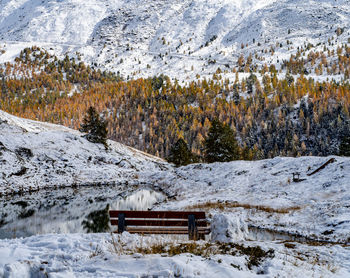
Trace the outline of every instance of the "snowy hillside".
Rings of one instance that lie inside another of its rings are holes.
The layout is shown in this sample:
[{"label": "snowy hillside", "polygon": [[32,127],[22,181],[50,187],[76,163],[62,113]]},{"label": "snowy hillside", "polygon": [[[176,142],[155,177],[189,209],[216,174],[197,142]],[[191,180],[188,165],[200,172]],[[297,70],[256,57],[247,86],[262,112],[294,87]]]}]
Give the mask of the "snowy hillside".
[{"label": "snowy hillside", "polygon": [[1,165],[0,174],[0,191],[3,195],[24,191],[34,191],[40,188],[60,187],[98,184],[107,184],[116,185],[125,183],[138,184],[145,181],[144,172],[158,171],[167,167],[167,163],[160,159],[113,141],[109,141],[110,150],[105,150],[103,145],[90,143],[86,139],[82,138],[80,132],[56,125],[18,118],[0,111],[0,161]]},{"label": "snowy hillside", "polygon": [[[350,158],[339,157],[314,174],[310,175],[332,157],[277,158],[252,162],[236,161],[227,163],[197,164],[175,168],[161,160],[109,140],[111,150],[107,151],[101,146],[87,142],[78,132],[64,127],[22,119],[0,111],[0,158],[1,168],[0,225],[0,277],[215,277],[301,277],[348,277],[350,272],[349,226],[350,220],[349,205]],[[107,233],[86,234],[91,227],[85,223],[93,223],[106,213],[106,206],[113,209],[156,210],[205,210],[213,232],[206,240],[195,243],[188,242],[185,237],[131,235],[127,233],[113,236]],[[300,180],[296,183],[292,178],[295,172],[300,172]]]},{"label": "snowy hillside", "polygon": [[[246,161],[237,161],[228,163],[198,164],[179,168],[172,172],[160,173],[159,181],[168,195],[176,196],[176,201],[167,203],[166,207],[189,207],[207,210],[213,214],[222,212],[239,216],[248,225],[287,234],[335,242],[350,242],[349,234],[350,226],[350,195],[349,191],[350,181],[350,158],[335,157],[335,161],[313,175],[307,176],[330,159],[330,157],[311,157],[289,158],[278,157],[273,159],[250,162]],[[301,182],[293,182],[293,175],[296,171],[300,173]]]},{"label": "snowy hillside", "polygon": [[[81,53],[83,60],[101,68],[119,72],[126,77],[152,76],[162,73],[181,80],[194,79],[197,74],[203,76],[212,75],[219,66],[222,70],[232,68],[240,54],[258,54],[263,56],[261,63],[277,62],[288,58],[292,53],[296,53],[298,47],[308,43],[315,45],[325,43],[334,36],[337,28],[344,28],[344,33],[335,41],[334,48],[341,43],[346,43],[349,36],[350,14],[350,0],[326,0],[318,1],[284,0],[280,1],[272,0],[244,1],[240,0],[190,1],[151,1],[147,0],[119,1],[82,1],[78,0],[48,1],[11,0],[0,2],[0,61],[11,61],[25,47],[37,45],[52,51],[59,55]],[[274,54],[270,55],[270,48],[274,48]]]}]

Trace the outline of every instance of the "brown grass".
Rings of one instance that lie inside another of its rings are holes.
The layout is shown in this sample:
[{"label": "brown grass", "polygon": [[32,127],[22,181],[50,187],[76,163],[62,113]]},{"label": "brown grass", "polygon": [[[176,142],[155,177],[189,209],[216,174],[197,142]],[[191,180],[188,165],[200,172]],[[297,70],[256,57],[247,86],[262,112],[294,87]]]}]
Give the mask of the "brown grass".
[{"label": "brown grass", "polygon": [[258,205],[244,204],[246,203],[231,202],[225,201],[227,202],[207,202],[205,203],[188,206],[187,209],[199,209],[208,210],[213,209],[226,210],[232,208],[238,208],[253,209],[270,213],[279,213],[284,214],[301,209],[301,207],[297,206],[282,208],[274,208],[266,206]]},{"label": "brown grass", "polygon": [[265,259],[274,257],[274,250],[270,249],[266,251],[258,246],[245,246],[240,244],[232,243],[211,243],[199,244],[195,242],[188,243],[182,243],[176,244],[172,243],[168,244],[155,244],[150,246],[144,247],[140,247],[136,249],[137,252],[143,254],[166,254],[170,256],[173,256],[185,253],[189,253],[197,256],[201,256],[205,258],[209,258],[210,256],[219,254],[224,255],[229,255],[233,256],[240,255],[246,255],[247,259],[246,266],[251,269],[260,265]]}]

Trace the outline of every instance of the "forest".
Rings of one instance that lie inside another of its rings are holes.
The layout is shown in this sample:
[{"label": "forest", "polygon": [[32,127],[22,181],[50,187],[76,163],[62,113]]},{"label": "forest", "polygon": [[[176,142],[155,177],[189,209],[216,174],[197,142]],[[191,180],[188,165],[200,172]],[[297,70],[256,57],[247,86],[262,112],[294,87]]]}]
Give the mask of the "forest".
[{"label": "forest", "polygon": [[[203,149],[203,141],[209,130],[211,121],[218,119],[232,128],[241,149],[241,159],[261,159],[279,156],[296,156],[311,155],[324,156],[338,153],[341,142],[350,136],[350,85],[348,80],[350,69],[350,47],[345,45],[334,52],[309,52],[307,56],[302,53],[308,48],[298,50],[298,54],[283,62],[281,69],[277,70],[277,65],[256,65],[250,57],[239,57],[236,68],[231,69],[235,74],[235,81],[221,77],[222,69],[218,68],[210,79],[200,78],[184,85],[171,81],[169,77],[162,75],[134,80],[125,80],[120,76],[110,72],[105,72],[83,64],[77,52],[75,57],[66,57],[61,60],[42,49],[35,47],[24,49],[14,63],[0,64],[0,109],[17,116],[64,125],[78,130],[83,122],[83,117],[90,106],[94,107],[108,123],[108,138],[112,139],[163,158],[168,157],[171,148],[179,138],[183,138],[188,144],[193,153],[200,157]],[[340,82],[323,78],[322,82],[308,76],[311,67],[319,75],[325,71],[329,74],[341,74],[345,77]],[[241,71],[247,73],[245,78],[240,78]],[[327,59],[328,55],[333,58],[331,62]]]}]

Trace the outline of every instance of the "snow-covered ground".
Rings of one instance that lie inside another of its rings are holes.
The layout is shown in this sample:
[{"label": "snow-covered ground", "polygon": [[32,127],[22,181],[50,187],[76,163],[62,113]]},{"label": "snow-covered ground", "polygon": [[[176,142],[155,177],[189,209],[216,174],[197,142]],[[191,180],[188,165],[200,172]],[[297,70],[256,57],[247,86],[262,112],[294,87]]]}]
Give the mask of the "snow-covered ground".
[{"label": "snow-covered ground", "polygon": [[[349,232],[350,228],[350,158],[335,157],[335,161],[314,175],[306,176],[330,159],[330,157],[314,157],[286,158],[278,157],[273,159],[250,162],[251,161],[236,161],[228,163],[196,164],[166,172],[154,173],[162,176],[157,178],[165,192],[169,195],[176,196],[176,201],[167,203],[164,207],[169,208],[187,207],[191,206],[206,209],[212,213],[221,211],[238,215],[251,225],[322,239],[343,242],[350,242]],[[294,172],[300,172],[300,179],[306,179],[297,183],[292,180]],[[272,209],[281,210],[283,212],[276,212]],[[244,205],[251,205],[251,209]]]},{"label": "snow-covered ground", "polygon": [[83,138],[81,133],[61,126],[17,118],[0,110],[0,176],[0,194],[10,194],[23,191],[33,191],[43,187],[61,187],[74,185],[103,184],[117,185],[127,183],[131,185],[145,183],[150,172],[156,172],[169,166],[163,160],[113,141],[108,141],[109,147],[107,151],[102,144],[93,144]]},{"label": "snow-covered ground", "polygon": [[[350,251],[349,242],[350,220],[350,158],[334,157],[335,161],[312,176],[307,175],[331,158],[327,157],[278,158],[253,162],[237,161],[227,163],[197,164],[176,168],[159,159],[109,140],[110,150],[106,151],[103,147],[86,141],[79,132],[64,127],[18,118],[0,111],[0,166],[1,195],[0,200],[0,277],[253,277],[259,275],[266,277],[350,277]],[[185,237],[154,236],[144,237],[136,235],[86,234],[87,229],[84,223],[95,212],[105,209],[108,204],[111,209],[205,210],[214,232],[194,248]],[[252,257],[247,253],[258,247],[267,252],[257,266],[251,265]],[[301,182],[293,182],[292,177],[293,172],[300,172]],[[170,251],[187,244],[188,249],[175,254]],[[210,242],[215,240],[232,241],[232,245]]]},{"label": "snow-covered ground", "polygon": [[[198,164],[176,168],[160,159],[110,140],[107,152],[102,145],[93,144],[84,139],[81,133],[61,126],[21,119],[0,111],[0,277],[256,277],[350,277],[350,158],[334,157],[335,161],[314,175],[307,175],[332,157],[277,158],[255,162],[237,161],[228,163]],[[220,67],[224,75],[233,81],[236,75],[231,71],[239,55],[257,54],[261,57],[253,62],[279,65],[299,48],[309,43],[314,45],[313,51],[321,51],[326,43],[331,49],[348,42],[350,21],[350,0],[280,0],[217,0],[213,1],[107,0],[94,1],[71,0],[0,0],[0,63],[12,61],[23,48],[37,45],[61,57],[66,54],[77,55],[93,66],[121,73],[125,77],[147,77],[163,73],[182,82],[210,76]],[[175,255],[170,252],[175,246],[188,243],[184,237],[123,235],[112,235],[107,233],[87,234],[83,223],[95,212],[105,209],[107,205],[113,209],[140,209],[205,210],[214,232],[206,241],[221,239],[234,242],[237,246],[225,245],[225,253],[218,243],[199,242],[200,253],[191,250]],[[241,246],[273,251],[273,255],[264,257],[258,266],[249,267],[250,257],[240,251]],[[292,176],[295,171],[300,173],[302,181],[293,183]],[[343,29],[342,34],[335,35],[338,27]],[[319,79],[328,78],[325,73]],[[248,75],[243,72],[238,78]],[[145,254],[152,249],[154,254]]]},{"label": "snow-covered ground", "polygon": [[[228,252],[237,252],[236,255],[221,254],[214,249],[219,248],[219,244],[210,244],[211,249],[205,249],[202,255],[196,255],[189,252],[175,255],[168,255],[167,252],[151,254],[142,251],[154,246],[167,246],[172,247],[179,245],[192,244],[182,240],[167,238],[161,236],[143,237],[136,235],[131,235],[126,232],[122,235],[100,234],[51,234],[0,241],[0,277],[128,277],[219,277],[332,277],[349,277],[350,249],[339,246],[311,246],[279,242],[235,242],[238,247],[228,245]],[[273,250],[273,255],[263,258],[258,266],[253,266],[249,270],[250,255],[238,252],[239,246],[252,247],[261,246],[263,251]],[[198,242],[198,246],[210,245],[204,242]]]},{"label": "snow-covered ground", "polygon": [[[325,42],[331,49],[348,42],[350,19],[350,0],[324,0],[320,1],[308,0],[215,0],[210,2],[198,0],[173,1],[138,0],[128,1],[94,0],[90,1],[72,0],[35,1],[31,0],[11,0],[0,2],[0,62],[12,61],[23,48],[35,45],[40,46],[58,55],[80,53],[83,60],[98,67],[120,73],[125,77],[147,77],[163,73],[184,82],[195,79],[197,74],[203,77],[211,77],[218,67],[228,71],[224,75],[233,81],[236,75],[231,71],[241,53],[246,57],[251,53],[255,62],[263,65],[273,63],[277,65],[297,52],[298,47],[305,46],[310,43],[317,47],[317,51],[322,50]],[[336,36],[336,28],[343,28],[344,34]],[[332,45],[327,42],[333,36]],[[255,54],[263,58],[255,59]],[[274,54],[269,53],[274,48]]]}]

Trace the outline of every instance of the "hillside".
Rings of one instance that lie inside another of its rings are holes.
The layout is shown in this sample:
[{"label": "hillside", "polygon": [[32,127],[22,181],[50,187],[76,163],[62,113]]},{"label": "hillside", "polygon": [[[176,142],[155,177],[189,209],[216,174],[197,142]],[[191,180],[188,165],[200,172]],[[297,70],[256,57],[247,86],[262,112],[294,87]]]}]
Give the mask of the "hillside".
[{"label": "hillside", "polygon": [[[109,140],[110,150],[106,152],[102,146],[92,144],[81,138],[79,133],[65,127],[18,118],[1,111],[1,172],[2,195],[0,199],[0,275],[7,277],[24,277],[28,275],[61,275],[77,277],[134,277],[145,275],[176,277],[180,276],[195,277],[250,277],[263,276],[299,277],[301,272],[305,276],[347,277],[350,272],[349,257],[349,202],[350,158],[332,157],[335,161],[313,175],[308,175],[330,159],[323,157],[277,158],[258,161],[235,161],[227,163],[197,164],[175,168],[159,159]],[[99,233],[85,234],[93,231],[87,223],[93,223],[105,218],[106,206],[113,209],[164,210],[205,210],[212,227],[211,241],[188,242],[185,238],[177,237],[131,235],[127,233],[113,236],[107,233],[110,227],[100,227]],[[300,172],[301,182],[294,182],[291,175],[295,172]],[[22,174],[21,167],[27,169]]]},{"label": "hillside", "polygon": [[[234,215],[241,218],[243,222],[256,228],[270,230],[297,236],[306,237],[328,241],[349,242],[350,216],[348,208],[350,204],[350,196],[348,191],[350,176],[350,158],[335,157],[335,161],[314,175],[307,176],[331,158],[329,157],[305,157],[295,158],[277,157],[273,159],[257,161],[236,161],[227,163],[197,164],[179,168],[171,172],[162,172],[158,180],[164,192],[171,196],[176,196],[176,201],[165,204],[168,208],[186,207],[206,210],[213,213],[225,213]],[[300,173],[301,182],[293,182],[293,175],[296,172]]]},{"label": "hillside", "polygon": [[96,185],[100,184],[117,185],[128,183],[135,185],[145,182],[144,172],[158,171],[168,167],[166,163],[160,159],[113,141],[108,141],[110,149],[106,151],[103,145],[90,143],[82,137],[82,133],[61,126],[18,118],[0,111],[0,155],[1,159],[0,182],[0,189],[1,195],[10,195],[16,193],[20,194],[29,191],[34,192],[43,188],[55,188],[85,185]]},{"label": "hillside", "polygon": [[226,77],[233,76],[231,72],[241,54],[246,58],[251,54],[255,62],[261,65],[282,64],[282,60],[288,60],[291,54],[296,54],[300,48],[309,44],[315,46],[314,51],[318,51],[331,40],[330,48],[336,50],[337,46],[347,43],[349,37],[350,9],[349,0],[298,1],[293,0],[273,1],[238,1],[216,0],[206,4],[202,1],[150,1],[146,0],[120,1],[80,1],[76,0],[54,1],[44,1],[12,0],[0,2],[0,46],[3,53],[0,57],[0,61],[12,61],[23,48],[38,45],[62,57],[67,53],[72,55],[79,52],[83,60],[89,64],[121,74],[125,77],[148,77],[162,73],[182,81],[193,80],[198,74],[204,77],[209,77],[220,67],[228,70]]},{"label": "hillside", "polygon": [[[212,1],[208,4],[200,1],[74,1],[8,1],[0,3],[0,83],[0,109],[18,116],[63,125],[77,130],[87,108],[91,105],[104,115],[109,124],[109,138],[162,158],[167,158],[171,148],[180,136],[184,138],[193,152],[201,156],[202,143],[214,118],[227,122],[235,132],[241,148],[241,159],[258,159],[285,156],[313,155],[317,156],[338,155],[341,142],[350,136],[349,103],[350,54],[349,1]],[[135,5],[142,7],[134,10]]]},{"label": "hillside", "polygon": [[[241,159],[258,159],[285,156],[316,155],[321,156],[338,155],[341,142],[350,136],[350,122],[349,118],[350,102],[350,86],[348,81],[337,82],[333,80],[318,81],[303,74],[307,65],[320,60],[319,68],[330,74],[350,70],[350,58],[346,58],[350,51],[350,47],[344,46],[337,51],[337,58],[330,68],[319,53],[313,55],[310,62],[304,59],[302,53],[285,64],[291,72],[301,73],[299,77],[294,77],[289,73],[283,76],[279,75],[275,66],[263,67],[260,72],[263,76],[262,81],[258,79],[259,72],[243,73],[248,76],[240,80],[237,76],[233,83],[223,77],[220,70],[210,79],[193,81],[184,86],[171,82],[169,77],[162,75],[152,78],[123,81],[121,77],[110,72],[93,69],[82,62],[80,56],[60,59],[37,47],[27,48],[20,52],[14,63],[0,64],[0,104],[3,110],[18,116],[65,125],[71,128],[78,129],[89,106],[94,106],[108,122],[109,138],[163,158],[168,157],[170,149],[179,137],[183,136],[192,151],[200,156],[203,141],[214,117],[226,122],[235,132],[241,148]],[[255,67],[252,63],[245,66]]]}]

